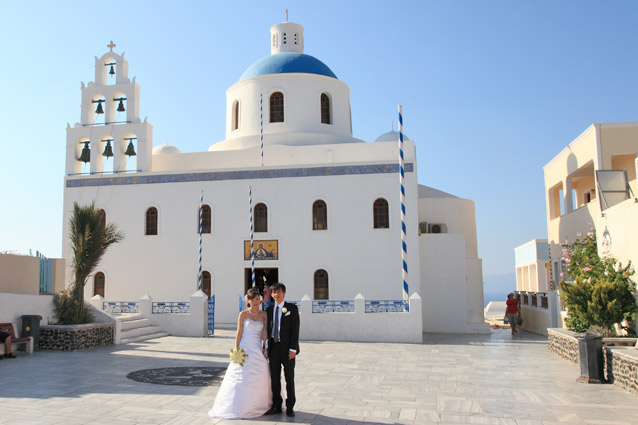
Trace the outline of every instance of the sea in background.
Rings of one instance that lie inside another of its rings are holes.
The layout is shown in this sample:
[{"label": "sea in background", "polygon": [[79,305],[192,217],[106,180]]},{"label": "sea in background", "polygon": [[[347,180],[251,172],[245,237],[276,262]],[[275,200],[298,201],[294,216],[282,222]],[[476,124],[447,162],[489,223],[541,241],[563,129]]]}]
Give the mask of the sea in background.
[{"label": "sea in background", "polygon": [[509,274],[494,275],[488,276],[484,276],[484,306],[487,306],[488,303],[492,301],[505,301],[508,294],[516,289],[516,280],[515,273],[511,273]]}]

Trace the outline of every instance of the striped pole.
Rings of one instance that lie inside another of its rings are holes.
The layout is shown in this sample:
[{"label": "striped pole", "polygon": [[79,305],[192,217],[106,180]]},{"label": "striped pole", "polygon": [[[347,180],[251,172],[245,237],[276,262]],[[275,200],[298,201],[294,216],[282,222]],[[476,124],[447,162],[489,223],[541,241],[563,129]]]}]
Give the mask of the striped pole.
[{"label": "striped pole", "polygon": [[263,134],[263,94],[260,94],[260,134],[261,154],[261,166],[265,165],[264,164],[264,155]]},{"label": "striped pole", "polygon": [[250,247],[251,265],[251,269],[252,287],[255,287],[255,279],[254,256],[254,236],[253,219],[252,196],[252,190],[251,186],[248,186],[249,192],[249,205],[250,227]]},{"label": "striped pole", "polygon": [[[405,204],[404,173],[403,135],[402,105],[398,105],[399,121],[399,155],[400,177],[400,190],[401,212],[402,259],[402,270],[403,292],[403,300],[407,302],[409,300],[408,281],[407,248],[406,240],[407,238],[406,230],[405,217],[406,213]],[[409,311],[409,302],[406,305],[406,310]]]},{"label": "striped pole", "polygon": [[203,190],[200,190],[200,198],[199,221],[199,265],[198,280],[198,284],[197,289],[200,290],[202,289],[202,240],[203,218]]}]

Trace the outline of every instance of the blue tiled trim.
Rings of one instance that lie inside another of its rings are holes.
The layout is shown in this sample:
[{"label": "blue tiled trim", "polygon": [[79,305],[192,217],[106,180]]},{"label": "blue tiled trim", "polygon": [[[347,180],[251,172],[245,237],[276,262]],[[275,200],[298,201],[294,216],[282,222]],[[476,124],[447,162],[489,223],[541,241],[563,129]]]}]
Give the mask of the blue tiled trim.
[{"label": "blue tiled trim", "polygon": [[[399,173],[399,163],[393,164],[352,165],[346,166],[297,168],[275,169],[264,169],[215,172],[168,174],[140,175],[133,175],[91,178],[69,178],[66,182],[66,188],[101,186],[172,183],[211,181],[225,181],[238,180],[310,177],[352,175],[385,174]],[[405,172],[413,172],[414,163],[406,163]]]},{"label": "blue tiled trim", "polygon": [[152,302],[152,314],[186,314],[190,313],[190,302]]},{"label": "blue tiled trim", "polygon": [[103,301],[103,311],[113,314],[132,313],[139,313],[139,302],[125,302]]},{"label": "blue tiled trim", "polygon": [[397,300],[374,300],[370,301],[365,301],[365,313],[375,313],[398,312],[408,312],[409,305],[409,301]]},{"label": "blue tiled trim", "polygon": [[346,312],[355,313],[355,306],[354,301],[329,301],[312,301],[312,313],[325,313]]}]

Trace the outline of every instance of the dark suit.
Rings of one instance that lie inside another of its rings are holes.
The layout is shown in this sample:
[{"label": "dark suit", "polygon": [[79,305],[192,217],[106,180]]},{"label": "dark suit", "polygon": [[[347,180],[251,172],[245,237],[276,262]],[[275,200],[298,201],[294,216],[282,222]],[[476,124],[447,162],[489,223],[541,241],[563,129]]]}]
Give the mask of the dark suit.
[{"label": "dark suit", "polygon": [[[272,407],[279,409],[282,405],[283,401],[281,395],[281,367],[283,364],[287,393],[286,408],[292,410],[296,400],[294,382],[294,375],[295,359],[289,360],[289,350],[295,350],[299,355],[299,315],[297,305],[285,302],[282,310],[280,328],[280,342],[276,343],[273,338],[273,316],[276,305],[269,306],[267,310],[267,326],[269,342],[269,350],[268,354],[270,367],[271,383],[273,398],[273,403]],[[287,312],[282,312],[284,308]]]}]

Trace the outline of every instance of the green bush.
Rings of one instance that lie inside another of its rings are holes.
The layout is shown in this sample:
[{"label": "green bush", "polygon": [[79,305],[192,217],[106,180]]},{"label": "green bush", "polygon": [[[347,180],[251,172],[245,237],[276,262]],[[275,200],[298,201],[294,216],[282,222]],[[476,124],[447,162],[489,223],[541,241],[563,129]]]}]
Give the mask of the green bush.
[{"label": "green bush", "polygon": [[582,239],[577,239],[575,243],[563,245],[563,260],[566,266],[566,275],[572,277],[572,281],[561,280],[561,297],[568,312],[566,323],[569,329],[578,332],[588,331],[593,326],[598,327],[602,334],[611,335],[615,334],[613,325],[618,324],[631,335],[635,334],[634,327],[622,324],[625,320],[631,325],[636,319],[638,309],[633,293],[636,287],[630,278],[634,273],[630,261],[625,267],[613,257],[600,257],[597,250],[596,235],[592,230]]},{"label": "green bush", "polygon": [[57,294],[55,294],[53,299],[54,305],[54,309],[57,319],[57,324],[64,325],[88,323],[92,322],[94,319],[93,315],[90,309],[80,308],[80,304],[78,300],[74,298],[71,291],[64,290]]}]

